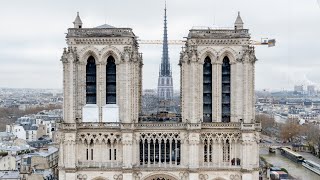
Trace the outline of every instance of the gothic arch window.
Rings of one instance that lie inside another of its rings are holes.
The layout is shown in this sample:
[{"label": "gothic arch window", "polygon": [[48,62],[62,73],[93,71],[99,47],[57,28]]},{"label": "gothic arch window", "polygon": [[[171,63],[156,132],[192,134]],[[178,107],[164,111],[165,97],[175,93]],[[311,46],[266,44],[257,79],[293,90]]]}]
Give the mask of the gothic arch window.
[{"label": "gothic arch window", "polygon": [[166,99],[170,99],[171,95],[170,96],[170,91],[169,90],[165,93],[167,93],[166,98]]},{"label": "gothic arch window", "polygon": [[90,56],[87,61],[86,70],[86,104],[96,104],[96,65],[95,60],[93,56]]},{"label": "gothic arch window", "polygon": [[161,166],[166,164],[170,165],[174,165],[176,166],[180,165],[181,151],[181,140],[175,138],[171,140],[161,137],[163,138],[153,139],[141,139],[139,145],[140,161],[140,165],[149,167],[151,165]]},{"label": "gothic arch window", "polygon": [[211,59],[208,57],[206,57],[204,61],[203,70],[203,122],[212,122],[212,68]]},{"label": "gothic arch window", "polygon": [[231,105],[230,107],[231,101],[230,102],[231,95],[230,91],[231,81],[231,70],[230,61],[228,57],[226,57],[228,56],[224,57],[222,67],[222,118],[222,122],[230,122],[230,118],[231,112],[230,114]]},{"label": "gothic arch window", "polygon": [[222,149],[223,147],[223,162],[229,162],[230,160],[230,145],[229,140],[226,140],[224,143]]},{"label": "gothic arch window", "polygon": [[106,71],[106,104],[116,104],[116,68],[115,59],[111,56],[109,56],[107,60]]}]

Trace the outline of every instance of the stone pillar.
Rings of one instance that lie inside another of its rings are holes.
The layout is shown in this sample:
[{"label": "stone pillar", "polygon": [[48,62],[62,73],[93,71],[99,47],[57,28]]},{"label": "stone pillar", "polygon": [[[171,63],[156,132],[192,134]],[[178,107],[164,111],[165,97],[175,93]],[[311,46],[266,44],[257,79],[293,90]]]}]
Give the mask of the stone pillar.
[{"label": "stone pillar", "polygon": [[63,159],[64,167],[67,168],[76,168],[76,161],[77,161],[76,157],[78,157],[76,151],[75,144],[76,146],[76,137],[75,133],[65,133],[64,143],[63,154]]},{"label": "stone pillar", "polygon": [[230,93],[231,91],[230,100],[231,103],[230,110],[231,113],[230,122],[236,122],[238,121],[237,112],[237,106],[238,102],[236,101],[237,97],[240,94],[236,91],[238,91],[237,76],[238,76],[237,71],[237,63],[232,61],[230,63],[231,73],[230,82],[231,80],[230,87]]},{"label": "stone pillar", "polygon": [[82,111],[83,107],[86,103],[86,62],[81,62],[79,63],[80,71],[78,75],[79,76],[78,80],[79,79],[78,83],[79,87],[79,98],[78,107],[80,110],[80,116],[83,121],[82,116]]},{"label": "stone pillar", "polygon": [[191,60],[190,65],[191,70],[190,73],[190,83],[193,85],[189,88],[191,88],[191,96],[190,94],[191,107],[190,109],[191,113],[190,122],[192,123],[196,123],[197,121],[197,110],[196,103],[198,99],[197,100],[197,96],[198,92],[196,92],[196,84],[198,83],[196,78],[197,74],[196,67],[196,62],[192,62]]},{"label": "stone pillar", "polygon": [[193,114],[194,109],[193,108],[193,89],[192,87],[196,84],[193,84],[193,72],[192,68],[193,64],[190,59],[187,53],[185,53],[187,52],[183,53],[181,59],[180,58],[181,68],[181,98],[182,96],[181,103],[181,110],[182,122],[191,122]]},{"label": "stone pillar", "polygon": [[76,95],[76,88],[77,90],[76,83],[76,78],[77,74],[76,69],[76,63],[75,65],[76,59],[76,51],[69,47],[68,50],[65,47],[61,60],[63,63],[63,77],[64,81],[63,82],[64,103],[63,110],[64,108],[64,113],[63,118],[66,123],[74,123],[75,121],[75,110],[76,110],[75,106],[76,102],[75,103]]},{"label": "stone pillar", "polygon": [[251,63],[248,63],[249,72],[248,77],[249,80],[248,87],[249,85],[248,89],[249,93],[248,91],[248,118],[250,123],[253,123],[255,118],[255,107],[254,109],[255,101],[254,84],[255,84],[254,79],[254,62],[249,62]]},{"label": "stone pillar", "polygon": [[251,123],[252,115],[251,116],[252,110],[250,110],[254,108],[254,106],[251,102],[251,98],[252,99],[250,91],[252,87],[249,86],[253,84],[252,83],[250,77],[250,61],[249,63],[246,59],[244,62],[243,69],[243,78],[244,84],[243,82],[244,90],[243,100],[244,110],[244,123]]},{"label": "stone pillar", "polygon": [[216,72],[217,70],[216,77],[216,85],[217,83],[216,93],[217,93],[215,98],[216,100],[216,117],[217,122],[221,122],[222,118],[221,119],[222,113],[222,63],[220,62],[219,61],[216,65]]},{"label": "stone pillar", "polygon": [[200,143],[199,134],[197,133],[190,133],[189,136],[189,167],[192,168],[198,168],[199,166],[199,155],[198,157],[199,151],[199,141]]},{"label": "stone pillar", "polygon": [[150,139],[148,139],[147,141],[148,145],[148,149],[147,147],[148,151],[147,149],[148,153],[148,159],[147,157],[148,161],[147,166],[150,167]]},{"label": "stone pillar", "polygon": [[[97,98],[99,97],[99,102],[98,99],[97,99],[97,103],[99,107],[99,122],[102,122],[102,108],[106,103],[106,61],[102,60],[97,67],[97,77],[98,75],[97,84]],[[99,71],[99,75],[98,73]]]},{"label": "stone pillar", "polygon": [[133,138],[132,133],[123,133],[122,136],[122,143],[123,149],[122,151],[123,167],[128,168],[132,168],[133,160],[133,153],[135,153],[132,146],[133,142]]},{"label": "stone pillar", "polygon": [[221,164],[222,161],[223,163],[223,156],[222,145],[224,144],[220,143],[223,141],[220,139],[218,141],[218,167],[221,167],[222,162]]},{"label": "stone pillar", "polygon": [[[64,53],[61,60],[63,63],[63,92],[64,96],[63,105],[63,109],[67,109],[69,106],[69,100],[68,102],[67,98],[69,95],[68,86],[69,88],[69,73],[68,75],[69,65],[70,63],[68,61],[66,57],[64,57],[65,53]],[[65,110],[63,113],[63,118],[66,123],[67,121],[65,120],[69,119],[69,116],[67,112]]]},{"label": "stone pillar", "polygon": [[[141,150],[143,149],[140,150],[140,140],[138,135],[136,134],[132,135],[134,136],[133,141],[134,139],[133,144],[133,152],[134,154],[132,160],[132,165],[140,165],[140,151],[143,151]],[[125,153],[125,151],[122,152]]]},{"label": "stone pillar", "polygon": [[181,140],[181,149],[180,162],[183,167],[187,166],[189,164],[188,159],[189,161],[189,153],[190,149],[189,148],[189,143],[188,145],[187,141]]},{"label": "stone pillar", "polygon": [[247,170],[251,170],[253,169],[253,165],[255,162],[257,157],[256,153],[258,153],[259,152],[255,149],[253,148],[256,148],[252,146],[252,142],[254,141],[254,134],[250,132],[242,133],[242,153],[242,159],[241,159],[243,163],[242,164],[242,168]]},{"label": "stone pillar", "polygon": [[212,107],[213,115],[212,113],[213,122],[218,122],[219,116],[218,110],[219,111],[218,105],[219,103],[219,99],[221,95],[219,94],[218,93],[218,89],[220,85],[219,83],[218,85],[218,76],[222,74],[219,74],[218,69],[221,68],[221,65],[215,62],[213,63],[212,64]]},{"label": "stone pillar", "polygon": [[243,115],[244,109],[244,95],[243,72],[243,63],[241,62],[237,62],[236,65],[237,71],[236,69],[237,77],[236,75],[235,80],[237,85],[236,90],[236,100],[235,100],[237,104],[235,105],[236,107],[236,112],[237,120],[244,119],[244,113]]}]

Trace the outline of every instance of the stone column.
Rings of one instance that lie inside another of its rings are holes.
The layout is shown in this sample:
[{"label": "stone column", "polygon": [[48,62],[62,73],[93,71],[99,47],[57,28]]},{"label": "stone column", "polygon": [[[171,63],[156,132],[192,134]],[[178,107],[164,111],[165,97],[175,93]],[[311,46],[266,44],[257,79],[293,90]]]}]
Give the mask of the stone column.
[{"label": "stone column", "polygon": [[[126,168],[132,168],[132,162],[133,154],[135,151],[134,152],[132,147],[133,141],[132,137],[133,139],[132,133],[123,133],[122,136],[122,147],[123,145],[122,156],[123,166]],[[120,149],[119,147],[118,149]]]},{"label": "stone column", "polygon": [[249,72],[250,70],[249,65],[250,67],[249,62],[245,61],[243,67],[243,72],[244,72],[243,76],[244,80],[243,78],[244,84],[243,82],[244,90],[243,100],[244,110],[244,122],[246,123],[250,123],[251,121],[250,109],[253,108],[253,107],[250,102],[250,81]]},{"label": "stone column", "polygon": [[178,153],[177,148],[177,140],[175,139],[174,143],[175,141],[175,164],[177,167],[177,157]]},{"label": "stone column", "polygon": [[[202,121],[203,123],[203,62],[199,62],[197,63],[198,65],[198,81],[197,85],[199,98],[198,99],[198,109],[199,117]],[[214,117],[213,112],[214,114],[213,110],[214,111],[212,108],[212,119],[212,121]],[[213,109],[214,108],[213,104],[212,103],[212,107]],[[212,94],[212,100],[213,98],[213,92]],[[212,88],[212,93],[213,91],[213,86]],[[213,69],[213,66],[212,67]]]},{"label": "stone column", "polygon": [[189,162],[188,163],[189,155],[189,148],[188,148],[189,146],[187,142],[183,140],[181,140],[181,148],[180,152],[181,152],[180,158],[180,162],[181,166],[187,166]]},{"label": "stone column", "polygon": [[142,143],[143,147],[143,155],[142,156],[143,160],[142,164],[144,167],[145,163],[145,140],[144,138]]},{"label": "stone column", "polygon": [[223,159],[223,154],[221,145],[221,141],[219,138],[218,143],[218,167],[221,167],[221,162]]},{"label": "stone column", "polygon": [[215,77],[216,81],[216,92],[215,96],[217,97],[213,98],[217,100],[215,100],[216,114],[216,120],[217,122],[221,122],[222,110],[222,64],[221,62],[217,62],[216,64],[215,62],[216,70],[216,74],[215,72],[216,78]]},{"label": "stone column", "polygon": [[80,62],[79,65],[80,71],[78,75],[79,81],[78,80],[79,96],[79,100],[78,104],[80,111],[81,118],[83,121],[82,112],[83,107],[86,103],[86,62]]},{"label": "stone column", "polygon": [[[99,71],[98,70],[96,74],[100,76],[96,77],[100,79],[97,82],[97,89],[98,87],[97,94],[97,103],[99,107],[99,122],[102,122],[102,108],[106,103],[106,63],[105,61],[101,61],[101,63],[99,63]],[[99,98],[99,102],[98,104],[98,100]],[[99,72],[99,74],[97,73]]]},{"label": "stone column", "polygon": [[[133,159],[133,160],[132,164],[135,165],[139,165],[140,167],[140,150],[142,153],[142,149],[140,149],[140,139],[138,135],[136,134],[134,134],[134,139],[133,148],[133,152],[135,152]],[[123,152],[125,152],[124,150]]]},{"label": "stone column", "polygon": [[189,136],[189,167],[192,168],[198,168],[199,166],[199,156],[196,155],[199,154],[199,141],[200,143],[199,134],[197,133],[190,133]]},{"label": "stone column", "polygon": [[148,146],[148,164],[147,162],[149,168],[150,166],[150,139],[147,140]]},{"label": "stone column", "polygon": [[169,144],[170,142],[169,147],[169,164],[171,168],[172,165],[172,139],[169,139]]},{"label": "stone column", "polygon": [[161,165],[161,139],[158,139],[159,151],[159,156],[158,160],[159,158],[158,163],[159,168]]},{"label": "stone column", "polygon": [[237,67],[236,73],[237,71],[236,82],[237,85],[236,90],[236,100],[235,100],[237,104],[235,105],[236,107],[236,109],[235,113],[237,114],[237,120],[244,119],[244,81],[243,83],[244,79],[243,73],[244,75],[243,68],[244,67],[242,62],[238,62],[237,64],[236,62],[236,69]]},{"label": "stone column", "polygon": [[230,69],[231,67],[230,74],[231,72],[230,82],[231,80],[230,87],[230,93],[231,91],[230,100],[231,103],[230,108],[230,114],[231,112],[230,122],[236,122],[238,121],[237,112],[237,106],[238,102],[236,100],[239,93],[237,92],[238,88],[237,79],[238,74],[237,73],[237,63],[232,61],[230,63]]},{"label": "stone column", "polygon": [[75,148],[76,140],[75,133],[66,133],[65,135],[64,144],[64,148],[62,149],[66,150],[64,152],[63,158],[64,156],[64,166],[67,168],[75,168],[76,166],[76,152]]}]

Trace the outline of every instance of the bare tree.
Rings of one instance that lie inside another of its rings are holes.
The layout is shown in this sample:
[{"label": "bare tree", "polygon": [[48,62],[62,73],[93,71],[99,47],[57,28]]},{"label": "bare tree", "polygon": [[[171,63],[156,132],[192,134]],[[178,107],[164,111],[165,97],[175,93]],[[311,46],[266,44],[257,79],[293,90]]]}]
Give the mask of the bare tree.
[{"label": "bare tree", "polygon": [[274,129],[276,123],[275,122],[274,118],[272,116],[265,114],[258,114],[260,115],[256,115],[256,121],[261,123],[262,129],[262,133],[268,135],[274,134],[272,132],[272,129]]},{"label": "bare tree", "polygon": [[280,135],[283,140],[290,141],[295,137],[301,133],[301,125],[298,124],[291,121],[288,121],[283,125],[281,127]]}]

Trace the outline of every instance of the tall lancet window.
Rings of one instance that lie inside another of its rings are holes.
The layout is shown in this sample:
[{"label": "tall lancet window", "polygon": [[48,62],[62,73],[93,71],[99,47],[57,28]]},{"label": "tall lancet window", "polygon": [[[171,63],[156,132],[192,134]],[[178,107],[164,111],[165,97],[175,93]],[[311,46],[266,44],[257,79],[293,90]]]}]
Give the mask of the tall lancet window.
[{"label": "tall lancet window", "polygon": [[231,74],[231,70],[230,72],[231,67],[230,66],[230,62],[228,57],[224,57],[222,67],[222,122],[230,122],[230,117],[231,113],[230,112],[230,107],[231,102],[230,99],[231,95],[230,91],[231,79],[230,81]]},{"label": "tall lancet window", "polygon": [[96,104],[96,65],[95,60],[93,56],[90,56],[87,61],[86,70],[86,104]]},{"label": "tall lancet window", "polygon": [[208,57],[206,57],[204,61],[203,70],[203,122],[212,122],[212,68],[211,59]]},{"label": "tall lancet window", "polygon": [[115,59],[111,56],[109,56],[107,60],[106,71],[106,104],[116,104],[116,68]]}]

